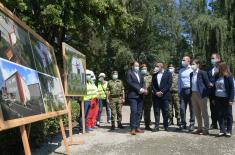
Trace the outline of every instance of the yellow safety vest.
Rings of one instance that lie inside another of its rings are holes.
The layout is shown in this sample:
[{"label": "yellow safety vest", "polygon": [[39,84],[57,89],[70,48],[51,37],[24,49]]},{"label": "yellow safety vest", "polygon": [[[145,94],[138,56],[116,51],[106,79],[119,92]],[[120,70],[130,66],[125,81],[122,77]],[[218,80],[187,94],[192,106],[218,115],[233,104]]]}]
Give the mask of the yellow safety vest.
[{"label": "yellow safety vest", "polygon": [[97,98],[98,94],[98,90],[95,84],[90,82],[87,82],[87,94],[88,95],[84,96],[84,101],[88,101],[94,98]]},{"label": "yellow safety vest", "polygon": [[106,91],[108,83],[106,80],[104,84],[101,82],[98,83],[98,92],[100,96],[99,98],[102,99],[106,99]]}]

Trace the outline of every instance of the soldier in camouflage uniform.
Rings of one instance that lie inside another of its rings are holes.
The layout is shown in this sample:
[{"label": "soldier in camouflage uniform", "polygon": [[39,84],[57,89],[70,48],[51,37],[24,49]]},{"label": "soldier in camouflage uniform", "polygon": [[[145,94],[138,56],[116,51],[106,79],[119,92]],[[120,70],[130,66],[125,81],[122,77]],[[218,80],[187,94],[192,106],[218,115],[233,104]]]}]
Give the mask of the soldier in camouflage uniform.
[{"label": "soldier in camouflage uniform", "polygon": [[112,76],[112,81],[111,79],[108,83],[107,90],[107,103],[111,104],[110,105],[111,111],[111,130],[114,130],[115,128],[115,120],[117,116],[118,129],[119,128],[124,128],[121,123],[122,119],[122,106],[125,101],[125,97],[124,90],[123,82],[122,81],[118,79],[118,73],[117,71],[113,71]]},{"label": "soldier in camouflage uniform", "polygon": [[169,70],[172,74],[173,80],[172,79],[171,95],[172,95],[170,104],[169,105],[169,125],[174,125],[173,119],[174,117],[174,109],[175,111],[175,117],[177,120],[177,125],[179,125],[180,121],[179,108],[180,104],[179,106],[179,99],[177,85],[178,78],[178,74],[175,73],[175,69],[173,65],[172,64],[169,66]]},{"label": "soldier in camouflage uniform", "polygon": [[147,130],[152,131],[151,127],[150,129],[151,121],[151,115],[152,99],[152,95],[151,91],[152,83],[152,77],[148,72],[146,64],[142,64],[141,71],[141,72],[144,76],[145,87],[148,91],[148,93],[145,97],[144,95],[143,106],[144,118],[145,126],[145,130]]}]

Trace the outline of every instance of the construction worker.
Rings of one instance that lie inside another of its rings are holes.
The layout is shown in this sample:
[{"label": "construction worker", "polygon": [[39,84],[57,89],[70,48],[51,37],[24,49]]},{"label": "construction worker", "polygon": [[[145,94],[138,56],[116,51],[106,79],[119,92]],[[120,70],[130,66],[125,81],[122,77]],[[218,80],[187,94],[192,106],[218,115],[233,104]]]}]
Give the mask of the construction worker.
[{"label": "construction worker", "polygon": [[106,100],[106,96],[107,92],[106,91],[108,83],[109,82],[105,81],[105,79],[106,75],[104,73],[100,73],[99,75],[98,86],[99,99],[98,100],[99,106],[99,110],[97,120],[97,126],[100,126],[100,122],[103,108],[104,105],[106,108],[107,122],[110,123],[110,108],[109,104],[107,104]]},{"label": "construction worker", "polygon": [[121,129],[124,128],[121,123],[122,119],[122,106],[125,101],[125,96],[123,83],[122,81],[118,79],[118,73],[117,71],[113,71],[112,74],[112,81],[111,79],[108,83],[107,90],[107,103],[111,104],[110,105],[111,111],[111,130],[115,130],[115,120],[117,116],[118,129],[119,128]]},{"label": "construction worker", "polygon": [[[85,123],[85,128],[86,132],[88,132],[93,131],[92,126],[92,120],[91,122],[92,117],[90,117],[92,112],[91,107],[93,110],[95,106],[94,106],[95,104],[92,104],[91,106],[91,102],[94,103],[94,102],[98,95],[98,90],[95,84],[92,80],[91,78],[91,74],[88,69],[86,72],[87,88],[87,94],[88,95],[84,96],[84,107]],[[82,117],[81,117],[80,117],[80,124],[79,122],[80,127],[80,131],[82,131]],[[80,116],[81,116],[81,114],[80,112]]]}]

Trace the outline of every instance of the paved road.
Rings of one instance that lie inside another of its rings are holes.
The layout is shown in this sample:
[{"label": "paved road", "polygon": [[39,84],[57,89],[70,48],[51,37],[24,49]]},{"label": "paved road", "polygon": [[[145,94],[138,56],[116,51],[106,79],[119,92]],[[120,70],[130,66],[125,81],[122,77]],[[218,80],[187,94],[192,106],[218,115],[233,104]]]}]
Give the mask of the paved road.
[{"label": "paved road", "polygon": [[[235,135],[230,138],[220,137],[216,137],[218,130],[210,130],[211,136],[201,136],[189,133],[186,130],[182,132],[178,131],[176,126],[172,126],[169,132],[162,131],[154,133],[148,131],[143,134],[141,134],[134,136],[129,135],[129,127],[128,129],[129,115],[130,111],[128,105],[123,108],[123,115],[124,113],[123,121],[127,128],[123,130],[117,130],[112,133],[109,129],[111,124],[104,123],[100,124],[104,127],[98,129],[91,133],[82,135],[74,134],[74,140],[80,140],[86,143],[82,145],[75,145],[71,147],[71,154],[74,155],[157,155],[213,155],[235,155]],[[54,139],[52,143],[46,144],[40,149],[33,152],[33,154],[38,155],[43,155],[47,154],[54,155],[58,155],[65,152],[64,147],[60,145],[61,137],[59,136]],[[105,122],[105,109],[101,119]],[[235,106],[233,109],[235,115]],[[151,118],[154,120],[154,117]],[[153,111],[152,114],[153,117]]]}]

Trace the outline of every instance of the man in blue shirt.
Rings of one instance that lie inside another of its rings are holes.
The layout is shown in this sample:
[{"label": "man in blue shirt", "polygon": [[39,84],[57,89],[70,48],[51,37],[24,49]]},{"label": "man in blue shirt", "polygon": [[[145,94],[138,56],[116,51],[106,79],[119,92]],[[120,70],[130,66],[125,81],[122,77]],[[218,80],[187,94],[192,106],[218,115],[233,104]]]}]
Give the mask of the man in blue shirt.
[{"label": "man in blue shirt", "polygon": [[190,57],[188,56],[184,56],[182,60],[182,67],[179,72],[178,77],[178,91],[180,99],[180,116],[181,118],[180,129],[186,129],[186,115],[187,105],[189,105],[190,111],[190,120],[189,131],[194,131],[195,117],[193,109],[191,102],[190,87],[190,73],[193,71],[190,65]]}]

